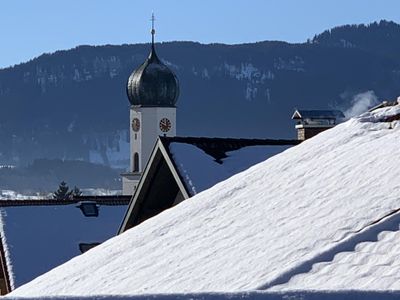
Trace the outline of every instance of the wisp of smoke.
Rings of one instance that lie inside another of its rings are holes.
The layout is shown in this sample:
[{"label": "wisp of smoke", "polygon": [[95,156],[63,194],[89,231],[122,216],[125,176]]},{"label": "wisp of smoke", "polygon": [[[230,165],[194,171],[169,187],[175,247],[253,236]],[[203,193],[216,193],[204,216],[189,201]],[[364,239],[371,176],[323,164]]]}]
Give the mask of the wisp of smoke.
[{"label": "wisp of smoke", "polygon": [[354,96],[351,102],[351,107],[344,112],[346,119],[348,119],[354,116],[359,115],[365,112],[370,108],[378,104],[379,102],[377,97],[374,92],[375,91],[365,91],[367,92],[360,93]]}]

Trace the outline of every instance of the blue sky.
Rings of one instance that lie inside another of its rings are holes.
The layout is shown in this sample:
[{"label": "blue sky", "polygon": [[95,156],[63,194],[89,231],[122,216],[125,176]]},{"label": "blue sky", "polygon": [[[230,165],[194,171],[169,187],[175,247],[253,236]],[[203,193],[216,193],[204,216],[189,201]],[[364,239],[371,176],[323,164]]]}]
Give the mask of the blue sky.
[{"label": "blue sky", "polygon": [[32,0],[5,0],[0,2],[0,68],[26,61],[43,53],[72,48],[83,44],[96,45],[149,42],[150,20],[151,12],[154,11],[156,18],[157,41],[188,40],[209,43],[213,42],[232,43],[252,42],[264,40],[282,40],[292,42],[302,42],[316,34],[338,25],[368,23],[382,19],[391,20],[400,23],[400,0],[196,0]]}]

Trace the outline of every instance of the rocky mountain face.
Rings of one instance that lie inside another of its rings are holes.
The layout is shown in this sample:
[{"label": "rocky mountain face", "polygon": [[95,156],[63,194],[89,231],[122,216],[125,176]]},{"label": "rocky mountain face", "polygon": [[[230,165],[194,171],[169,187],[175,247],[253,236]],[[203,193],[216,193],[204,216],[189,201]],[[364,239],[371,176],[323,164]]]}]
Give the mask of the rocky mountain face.
[{"label": "rocky mountain face", "polygon": [[[295,131],[291,116],[295,108],[316,109],[337,108],[345,110],[351,106],[355,95],[372,90],[380,100],[396,98],[400,93],[400,26],[392,22],[382,21],[368,25],[338,27],[327,31],[302,44],[293,44],[272,41],[235,45],[213,44],[204,45],[192,42],[169,42],[155,45],[159,56],[177,75],[180,81],[181,93],[178,103],[178,134],[194,136],[295,138]],[[125,85],[130,72],[145,60],[150,48],[148,44],[114,46],[81,46],[74,49],[44,55],[22,64],[0,70],[0,164],[27,165],[37,158],[83,160],[123,168],[128,167],[128,152],[129,105],[125,92]]]}]

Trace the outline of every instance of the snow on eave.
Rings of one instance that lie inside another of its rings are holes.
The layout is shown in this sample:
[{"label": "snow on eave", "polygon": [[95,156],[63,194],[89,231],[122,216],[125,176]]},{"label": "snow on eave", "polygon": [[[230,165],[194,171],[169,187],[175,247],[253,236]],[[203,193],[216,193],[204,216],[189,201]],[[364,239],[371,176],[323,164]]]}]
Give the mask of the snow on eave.
[{"label": "snow on eave", "polygon": [[160,150],[168,165],[170,170],[171,171],[180,190],[184,198],[187,199],[191,196],[192,196],[189,191],[188,187],[186,186],[185,181],[180,173],[181,172],[177,172],[178,169],[175,161],[171,156],[171,154],[164,144],[162,139],[159,139],[160,145]]},{"label": "snow on eave", "polygon": [[2,248],[0,252],[4,253],[5,265],[4,262],[2,267],[7,267],[4,271],[5,278],[6,284],[10,286],[8,287],[10,291],[15,289],[15,276],[13,270],[13,265],[12,265],[10,253],[4,229],[5,224],[4,223],[4,218],[3,214],[7,213],[6,212],[0,208],[0,230],[1,246]]}]

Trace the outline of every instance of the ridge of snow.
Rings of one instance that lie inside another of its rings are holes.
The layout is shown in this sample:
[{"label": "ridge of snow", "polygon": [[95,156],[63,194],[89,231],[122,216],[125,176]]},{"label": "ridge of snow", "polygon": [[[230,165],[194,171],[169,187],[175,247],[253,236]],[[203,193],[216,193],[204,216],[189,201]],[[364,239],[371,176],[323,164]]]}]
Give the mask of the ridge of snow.
[{"label": "ridge of snow", "polygon": [[[378,220],[399,207],[398,195],[400,190],[400,163],[395,158],[400,156],[400,123],[396,121],[390,123],[377,121],[400,111],[400,106],[385,108],[347,121],[238,174],[123,233],[39,277],[14,291],[11,296],[42,296],[68,295],[73,296],[108,295],[130,295],[147,293],[226,292],[244,291],[270,286],[285,274],[295,271],[304,262],[310,261],[346,241],[374,221]],[[392,288],[400,290],[400,282],[396,281]]]},{"label": "ridge of snow", "polygon": [[[387,236],[400,239],[400,233],[399,229],[400,221],[400,214],[398,210],[378,222],[368,226],[358,233],[345,239],[332,248],[312,260],[303,262],[300,266],[289,274],[282,274],[274,283],[270,284],[271,290],[275,291],[286,290],[302,290],[306,289],[323,290],[349,289],[355,280],[358,281],[357,286],[363,281],[362,289],[367,290],[382,290],[389,289],[393,282],[400,280],[400,266],[393,266],[392,273],[398,273],[399,275],[392,276],[392,280],[385,279],[385,284],[381,281],[382,273],[370,269],[368,275],[364,272],[349,270],[354,266],[371,269],[380,267],[375,265],[368,265],[366,258],[368,255],[372,257],[382,253],[378,249],[383,248],[388,244],[396,244],[391,240],[381,243]],[[399,248],[394,246],[389,253],[385,253],[385,261],[394,260],[393,254],[397,255]],[[375,251],[368,252],[362,259],[356,256],[362,254],[363,250],[372,244]],[[343,271],[340,275],[329,273],[327,269],[339,270]],[[349,265],[347,270],[343,270],[345,264]],[[258,289],[265,289],[269,288],[267,285]],[[360,263],[360,259],[364,264],[364,267]]]},{"label": "ridge of snow", "polygon": [[400,212],[395,213],[372,227],[379,227],[374,229],[372,234],[367,235],[364,239],[358,238],[359,242],[354,245],[353,249],[343,249],[337,252],[333,258],[323,262],[319,262],[313,265],[311,270],[305,273],[294,276],[287,283],[273,287],[271,290],[277,291],[309,289],[314,290],[345,290],[351,288],[355,285],[361,289],[366,290],[391,290],[398,289],[398,282],[400,279],[400,263],[398,263],[398,254],[400,250]]}]

